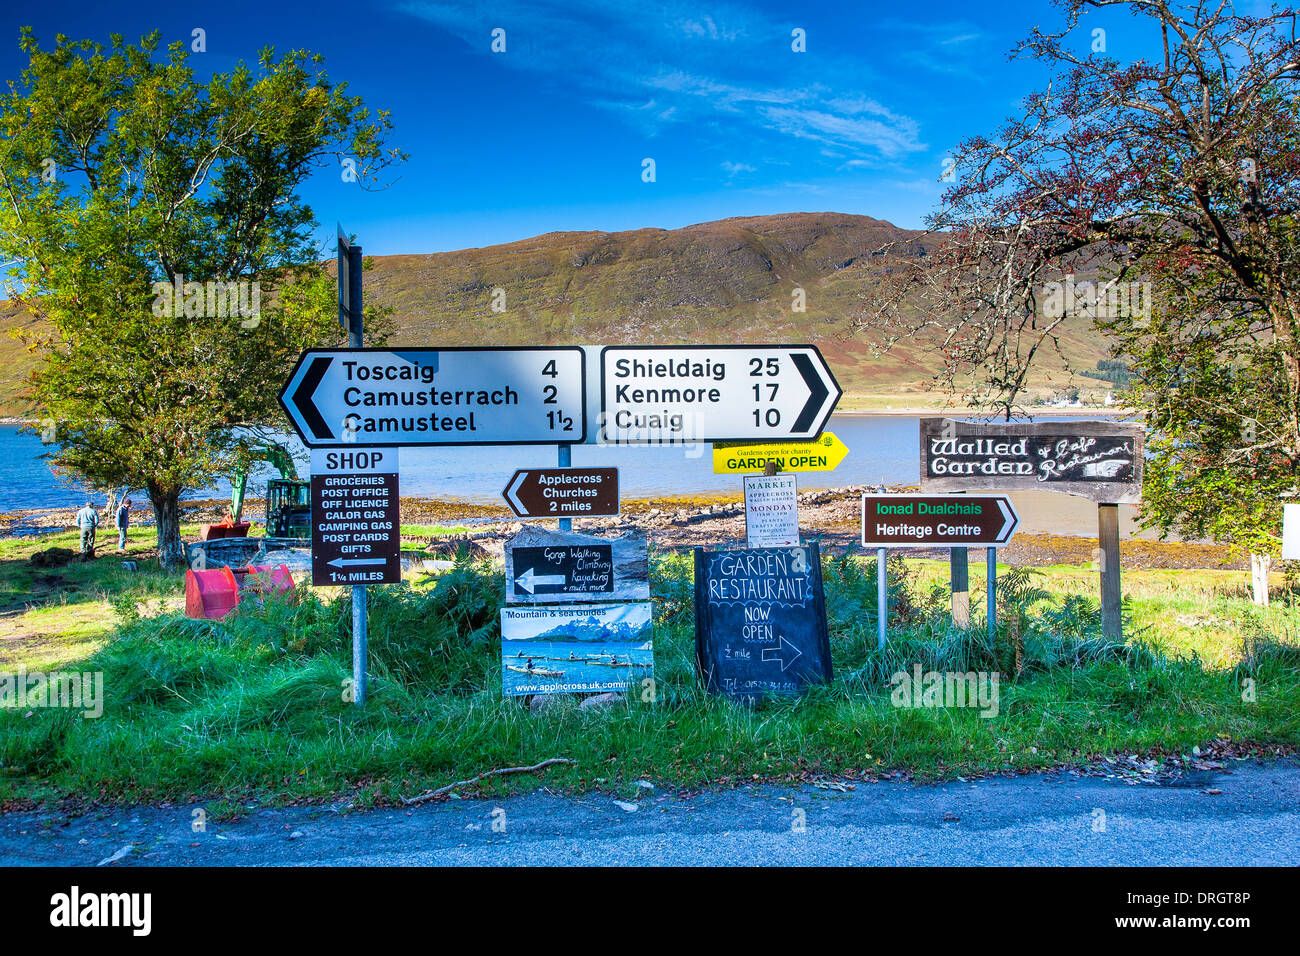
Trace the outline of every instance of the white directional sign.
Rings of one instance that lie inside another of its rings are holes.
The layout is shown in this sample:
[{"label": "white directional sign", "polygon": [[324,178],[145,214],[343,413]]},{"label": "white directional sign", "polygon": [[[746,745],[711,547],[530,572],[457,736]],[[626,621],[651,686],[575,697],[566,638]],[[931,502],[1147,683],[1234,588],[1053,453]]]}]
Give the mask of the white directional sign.
[{"label": "white directional sign", "polygon": [[582,443],[586,433],[584,356],[581,348],[551,348],[345,349],[304,351],[279,399],[303,443],[313,448],[353,444],[376,446],[465,445]]},{"label": "white directional sign", "polygon": [[822,431],[842,393],[820,352],[813,346],[722,346],[691,347],[621,346],[601,349],[601,442],[617,444],[712,442],[814,438]]}]

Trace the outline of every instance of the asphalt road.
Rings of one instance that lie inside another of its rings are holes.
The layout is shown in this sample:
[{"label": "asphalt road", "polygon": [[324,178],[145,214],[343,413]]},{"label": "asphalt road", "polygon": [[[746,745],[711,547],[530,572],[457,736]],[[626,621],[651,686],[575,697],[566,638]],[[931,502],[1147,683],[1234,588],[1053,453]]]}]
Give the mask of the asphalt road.
[{"label": "asphalt road", "polygon": [[610,795],[558,796],[542,790],[498,801],[456,800],[398,810],[344,812],[338,808],[251,809],[238,821],[212,822],[196,832],[194,806],[97,811],[70,819],[44,812],[0,815],[0,865],[299,865],[310,866],[399,865],[1122,865],[1300,865],[1300,766],[1249,761],[1227,772],[1196,772],[1162,785],[1057,773],[922,785],[890,782],[858,784],[849,790],[764,785],[688,796],[645,787],[626,807]]}]

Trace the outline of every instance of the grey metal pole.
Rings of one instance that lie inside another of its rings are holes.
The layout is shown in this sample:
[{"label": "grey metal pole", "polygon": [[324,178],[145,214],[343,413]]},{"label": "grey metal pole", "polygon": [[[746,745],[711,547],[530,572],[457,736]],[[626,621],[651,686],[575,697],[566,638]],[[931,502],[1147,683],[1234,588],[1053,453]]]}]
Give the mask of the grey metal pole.
[{"label": "grey metal pole", "polygon": [[354,692],[354,703],[358,706],[364,705],[367,691],[367,598],[365,586],[352,585],[353,672]]},{"label": "grey metal pole", "polygon": [[996,586],[997,564],[996,548],[988,547],[986,551],[986,598],[988,637],[993,640],[996,629]]},{"label": "grey metal pole", "polygon": [[[353,584],[352,588],[353,684],[355,706],[363,706],[367,695],[368,673],[367,600],[366,586]],[[360,348],[363,344],[362,267],[361,247],[353,245],[348,251],[349,266],[348,271],[349,292],[348,297],[349,347]]]},{"label": "grey metal pole", "polygon": [[[558,444],[558,467],[571,467],[571,444]],[[560,531],[571,531],[572,527],[572,518],[560,518],[558,523]]]},{"label": "grey metal pole", "polygon": [[878,548],[877,553],[878,627],[878,650],[883,651],[886,645],[887,595],[886,548]]}]

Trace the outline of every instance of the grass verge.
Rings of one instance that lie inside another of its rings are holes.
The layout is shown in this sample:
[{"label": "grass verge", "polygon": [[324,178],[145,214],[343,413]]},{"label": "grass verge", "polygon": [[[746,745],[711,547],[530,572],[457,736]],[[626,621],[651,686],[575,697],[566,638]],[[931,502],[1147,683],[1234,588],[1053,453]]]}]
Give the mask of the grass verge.
[{"label": "grass verge", "polygon": [[[245,801],[286,802],[350,795],[357,806],[388,802],[494,768],[568,756],[575,764],[548,769],[546,784],[580,790],[630,788],[640,777],[687,788],[834,773],[870,774],[899,768],[923,778],[992,770],[1027,770],[1119,752],[1182,753],[1216,736],[1283,747],[1300,743],[1300,615],[1287,603],[1261,612],[1240,597],[1239,575],[1226,572],[1142,572],[1126,577],[1128,642],[1108,642],[1097,631],[1093,576],[1080,567],[1005,574],[998,630],[988,639],[978,606],[973,629],[952,628],[940,582],[946,563],[891,561],[890,642],[884,653],[875,650],[875,562],[858,558],[829,559],[824,567],[836,681],[802,698],[747,709],[705,695],[695,675],[690,558],[660,553],[651,562],[656,611],[654,700],[636,692],[611,710],[587,711],[562,706],[537,714],[500,695],[498,612],[504,587],[499,568],[464,561],[423,588],[406,584],[370,589],[371,701],[361,714],[343,698],[350,667],[348,600],[323,591],[240,610],[223,622],[195,622],[151,599],[152,582],[134,578],[128,596],[112,602],[111,634],[77,668],[104,674],[104,713],[97,720],[63,709],[0,710],[0,800],[21,802],[66,796],[117,801],[216,799],[232,807]],[[977,708],[901,708],[892,705],[890,675],[919,663],[923,670],[999,673],[998,715],[985,718]],[[488,793],[538,786],[537,777],[494,777],[479,788]]]}]

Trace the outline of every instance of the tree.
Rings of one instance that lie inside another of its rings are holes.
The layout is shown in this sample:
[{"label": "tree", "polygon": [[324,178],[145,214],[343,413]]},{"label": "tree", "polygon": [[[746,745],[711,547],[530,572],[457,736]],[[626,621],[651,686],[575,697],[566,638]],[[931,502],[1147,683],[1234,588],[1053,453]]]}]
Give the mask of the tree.
[{"label": "tree", "polygon": [[312,244],[314,216],[296,192],[315,168],[343,164],[365,185],[402,155],[383,146],[391,124],[387,113],[373,114],[324,73],[319,56],[263,50],[255,68],[240,64],[201,83],[178,42],[160,56],[157,32],[130,46],[115,34],[109,47],[59,36],[47,51],[26,28],[19,39],[29,65],[0,101],[0,253],[19,262],[9,295],[49,322],[50,334],[31,344],[45,355],[32,380],[33,394],[58,427],[53,463],[74,470],[93,484],[144,487],[157,517],[159,560],[172,570],[185,561],[179,533],[179,499],[186,489],[206,486],[229,469],[240,426],[272,420],[285,371],[302,348],[338,337],[333,283],[319,264],[323,252]]},{"label": "tree", "polygon": [[[1044,63],[1051,79],[995,137],[969,139],[956,152],[956,181],[929,222],[935,253],[918,261],[885,249],[892,272],[856,321],[884,349],[903,335],[937,335],[945,362],[938,378],[955,390],[968,375],[967,398],[1010,416],[1023,402],[1029,367],[1058,347],[1063,323],[1073,315],[1090,318],[1132,370],[1130,398],[1144,407],[1152,452],[1142,517],[1147,526],[1235,542],[1253,551],[1274,550],[1278,539],[1281,496],[1295,495],[1300,442],[1300,260],[1297,256],[1296,199],[1300,178],[1300,130],[1296,98],[1300,64],[1295,15],[1236,16],[1227,2],[1182,5],[1152,0],[1065,0],[1065,26],[1055,34],[1035,30],[1013,53]],[[1083,13],[1121,7],[1150,28],[1150,57],[1123,63],[1106,53],[1104,32],[1079,33]]]}]

